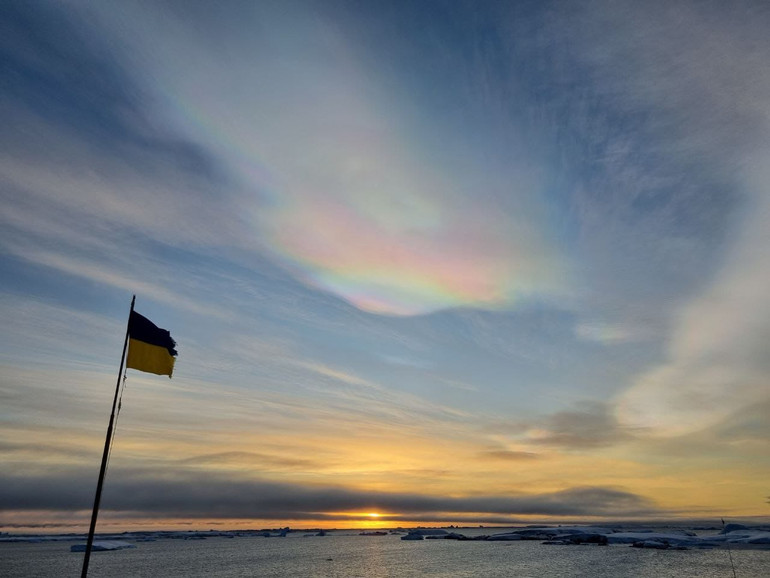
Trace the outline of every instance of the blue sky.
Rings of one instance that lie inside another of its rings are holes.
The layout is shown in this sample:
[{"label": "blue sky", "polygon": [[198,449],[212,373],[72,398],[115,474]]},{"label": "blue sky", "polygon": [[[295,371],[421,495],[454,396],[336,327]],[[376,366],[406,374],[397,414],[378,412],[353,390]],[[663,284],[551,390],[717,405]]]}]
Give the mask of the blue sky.
[{"label": "blue sky", "polygon": [[3,312],[0,450],[8,466],[0,494],[4,526],[85,525],[132,293],[139,311],[173,334],[180,352],[173,381],[130,371],[104,504],[107,525],[134,527],[217,521],[222,524],[483,522],[554,518],[766,515],[767,442],[770,242],[770,73],[769,8],[762,3],[630,2],[266,2],[4,2],[0,38],[4,82],[0,85]]}]

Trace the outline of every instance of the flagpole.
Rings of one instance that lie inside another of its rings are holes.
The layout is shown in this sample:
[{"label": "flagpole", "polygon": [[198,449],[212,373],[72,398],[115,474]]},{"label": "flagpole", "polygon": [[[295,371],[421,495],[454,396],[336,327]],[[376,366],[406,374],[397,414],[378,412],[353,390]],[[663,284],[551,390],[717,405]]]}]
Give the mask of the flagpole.
[{"label": "flagpole", "polygon": [[105,476],[112,436],[115,418],[115,413],[126,354],[129,337],[130,320],[134,309],[135,299],[135,295],[133,295],[126,330],[123,349],[112,408],[107,431],[100,470],[98,479],[90,525],[81,576],[81,578],[87,577],[90,556],[92,549],[96,524],[100,502],[102,489]]}]

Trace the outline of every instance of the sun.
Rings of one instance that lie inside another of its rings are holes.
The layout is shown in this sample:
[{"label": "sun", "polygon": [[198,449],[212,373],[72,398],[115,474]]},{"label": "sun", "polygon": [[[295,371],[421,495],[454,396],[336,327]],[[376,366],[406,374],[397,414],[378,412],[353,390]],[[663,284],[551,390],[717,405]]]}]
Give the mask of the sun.
[{"label": "sun", "polygon": [[360,521],[356,526],[368,529],[376,529],[386,527],[389,522],[387,514],[382,514],[378,512],[364,512],[360,514]]}]

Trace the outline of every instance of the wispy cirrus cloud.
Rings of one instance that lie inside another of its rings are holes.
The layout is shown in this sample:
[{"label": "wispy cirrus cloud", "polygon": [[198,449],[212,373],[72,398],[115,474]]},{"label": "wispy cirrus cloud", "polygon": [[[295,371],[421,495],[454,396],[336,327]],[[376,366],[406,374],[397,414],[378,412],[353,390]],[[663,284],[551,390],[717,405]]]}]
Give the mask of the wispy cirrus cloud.
[{"label": "wispy cirrus cloud", "polygon": [[667,361],[641,376],[632,387],[621,395],[618,401],[618,417],[626,424],[647,428],[650,433],[661,435],[677,435],[711,427],[757,404],[769,401],[768,376],[770,353],[770,317],[766,289],[770,283],[770,271],[765,249],[770,241],[770,193],[766,186],[768,176],[765,169],[759,169],[754,184],[757,188],[744,219],[743,227],[713,284],[683,309],[669,346]]},{"label": "wispy cirrus cloud", "polygon": [[627,441],[630,437],[628,429],[620,425],[614,415],[611,408],[604,404],[596,402],[584,402],[573,409],[557,412],[544,418],[528,428],[523,441],[528,444],[572,450],[581,450],[610,446]]},{"label": "wispy cirrus cloud", "polygon": [[[770,45],[764,32],[768,9],[747,3],[731,11],[717,3],[655,6],[662,26],[638,26],[634,33],[611,43],[616,53],[586,52],[600,71],[618,69],[601,65],[626,55],[635,64],[637,73],[627,79],[616,77],[607,83],[622,95],[627,106],[652,106],[659,112],[651,129],[670,132],[672,137],[657,144],[680,166],[699,167],[708,178],[695,187],[681,182],[670,195],[679,195],[687,204],[671,204],[663,216],[677,243],[666,246],[686,249],[676,265],[685,271],[693,258],[704,262],[701,272],[709,272],[699,286],[692,286],[688,296],[669,309],[672,321],[664,359],[634,380],[630,388],[618,396],[617,416],[623,425],[643,429],[649,434],[668,436],[688,433],[713,426],[767,399],[768,317],[765,288],[770,280],[770,270],[762,249],[770,240],[770,209],[766,170],[770,140],[770,75],[760,63],[770,57]],[[665,202],[665,196],[656,199],[648,195],[661,187],[648,187],[646,203],[638,196],[635,202],[654,206]],[[616,6],[627,24],[631,13],[644,20],[629,3]],[[713,237],[701,245],[712,250],[695,252],[692,241],[708,233]],[[720,208],[732,218],[718,222]],[[687,22],[686,31],[680,35],[677,22]],[[664,63],[661,54],[675,55],[674,60]],[[619,17],[612,10],[607,13],[609,18]]]},{"label": "wispy cirrus cloud", "polygon": [[515,461],[525,461],[539,458],[538,454],[531,452],[510,450],[494,449],[490,450],[484,451],[478,454],[479,459],[488,460]]},{"label": "wispy cirrus cloud", "polygon": [[[268,17],[276,24],[256,38],[241,25],[222,30],[215,26],[200,37],[170,10],[158,8],[152,18],[130,6],[123,8],[119,27],[112,12],[96,10],[96,17],[133,48],[126,61],[144,72],[146,86],[181,130],[207,143],[212,154],[220,156],[239,181],[239,213],[251,227],[252,244],[286,267],[303,282],[332,293],[367,311],[407,315],[466,305],[495,309],[510,307],[520,297],[563,292],[563,266],[555,243],[541,223],[545,211],[539,206],[537,174],[523,161],[511,170],[511,179],[487,176],[491,167],[478,155],[465,155],[471,141],[445,148],[403,122],[403,110],[423,103],[406,101],[372,82],[364,62],[356,53],[349,32],[322,11],[288,10],[279,14],[266,5],[245,11],[255,24]],[[517,182],[514,205],[509,194],[513,182]],[[233,16],[222,10],[221,16],[226,23]]]}]

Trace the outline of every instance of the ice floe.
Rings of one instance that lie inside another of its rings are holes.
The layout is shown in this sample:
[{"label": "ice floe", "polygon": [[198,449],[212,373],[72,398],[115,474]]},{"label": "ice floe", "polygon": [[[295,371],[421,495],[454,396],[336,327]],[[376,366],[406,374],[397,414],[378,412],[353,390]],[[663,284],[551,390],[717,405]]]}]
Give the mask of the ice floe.
[{"label": "ice floe", "polygon": [[[128,542],[115,540],[111,540],[107,541],[94,541],[92,545],[92,551],[110,551],[131,548],[135,548],[136,546]],[[87,544],[75,544],[70,547],[70,552],[85,552],[86,550]]]},{"label": "ice floe", "polygon": [[727,526],[722,534],[698,535],[694,531],[686,529],[675,529],[663,531],[656,531],[649,529],[637,529],[631,530],[592,526],[530,527],[489,536],[486,540],[540,540],[548,544],[628,544],[636,547],[662,549],[707,548],[728,545],[770,545],[770,527],[749,527],[733,524]]}]

